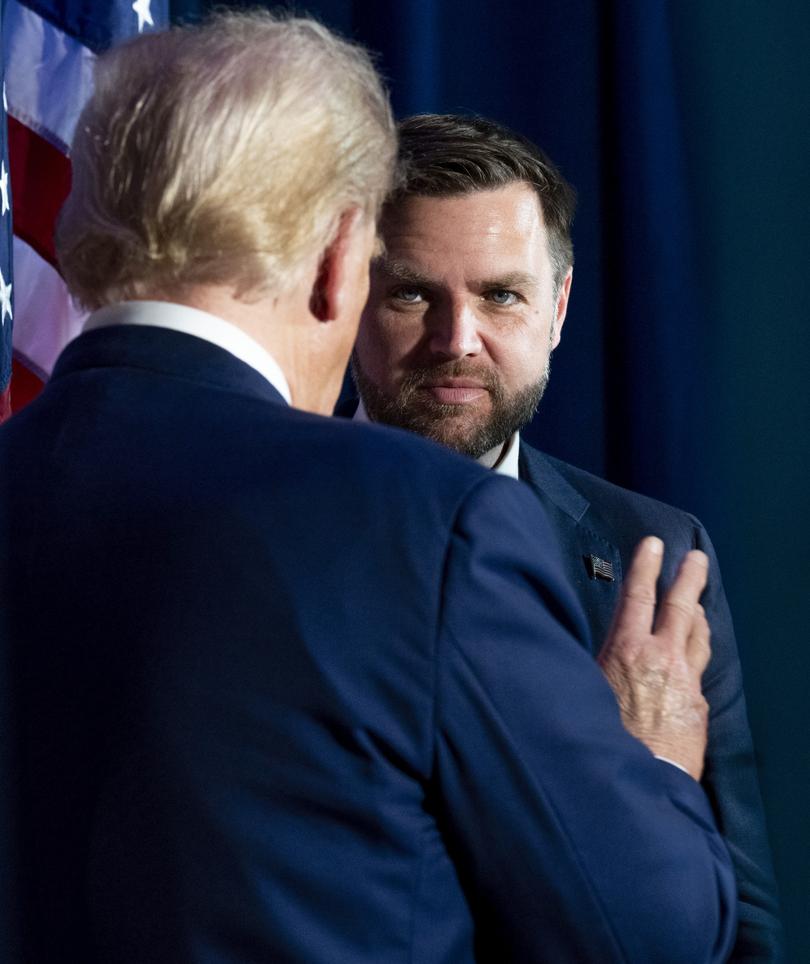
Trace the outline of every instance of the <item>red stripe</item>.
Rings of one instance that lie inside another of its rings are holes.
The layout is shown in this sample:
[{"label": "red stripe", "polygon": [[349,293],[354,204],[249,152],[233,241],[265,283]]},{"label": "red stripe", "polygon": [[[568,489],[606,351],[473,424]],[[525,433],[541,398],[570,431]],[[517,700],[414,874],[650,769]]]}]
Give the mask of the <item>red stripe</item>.
[{"label": "red stripe", "polygon": [[12,374],[9,404],[9,413],[18,411],[30,402],[34,400],[41,391],[44,385],[41,379],[27,368],[19,359],[14,358],[12,362]]},{"label": "red stripe", "polygon": [[71,183],[71,167],[69,159],[49,143],[16,119],[8,116],[9,157],[13,199],[14,233],[25,241],[44,259],[57,268],[53,238],[56,217],[69,192]]},{"label": "red stripe", "polygon": [[11,416],[10,389],[8,385],[0,394],[0,423],[5,421]]}]

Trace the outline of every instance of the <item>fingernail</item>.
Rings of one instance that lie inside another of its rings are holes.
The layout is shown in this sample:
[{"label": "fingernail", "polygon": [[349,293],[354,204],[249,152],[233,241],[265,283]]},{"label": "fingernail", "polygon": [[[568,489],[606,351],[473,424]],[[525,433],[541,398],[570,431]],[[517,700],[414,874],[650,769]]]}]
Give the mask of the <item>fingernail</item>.
[{"label": "fingernail", "polygon": [[660,538],[652,536],[653,537],[648,537],[647,542],[650,553],[654,555],[662,556],[664,552],[664,543]]}]

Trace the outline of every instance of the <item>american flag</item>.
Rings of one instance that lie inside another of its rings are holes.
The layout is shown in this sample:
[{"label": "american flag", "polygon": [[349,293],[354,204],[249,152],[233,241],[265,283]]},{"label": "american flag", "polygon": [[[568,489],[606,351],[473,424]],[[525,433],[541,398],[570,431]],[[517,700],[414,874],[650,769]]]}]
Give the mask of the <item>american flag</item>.
[{"label": "american flag", "polygon": [[[2,24],[4,80],[3,106],[8,115],[7,138],[3,127],[0,179],[1,238],[0,243],[0,309],[3,341],[0,350],[0,388],[3,392],[0,420],[9,414],[9,380],[12,369],[12,320],[14,370],[10,403],[15,410],[37,393],[64,345],[79,332],[83,319],[71,303],[56,264],[53,243],[54,221],[71,183],[69,147],[79,114],[92,89],[95,56],[114,44],[139,33],[163,29],[169,22],[168,0],[4,0]],[[13,198],[13,243],[9,205]]]}]

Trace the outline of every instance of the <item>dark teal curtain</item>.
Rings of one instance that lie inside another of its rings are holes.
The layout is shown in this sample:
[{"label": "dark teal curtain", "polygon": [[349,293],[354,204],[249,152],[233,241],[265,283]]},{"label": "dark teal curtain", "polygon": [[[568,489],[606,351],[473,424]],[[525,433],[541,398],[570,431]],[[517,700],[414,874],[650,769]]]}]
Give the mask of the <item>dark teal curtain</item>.
[{"label": "dark teal curtain", "polygon": [[[810,193],[810,5],[793,0],[542,0],[471,4],[465,0],[315,0],[298,6],[378,51],[399,116],[418,111],[472,111],[495,117],[534,138],[556,160],[579,191],[574,292],[549,391],[528,436],[547,450],[615,481],[691,510],[704,520],[717,545],[737,627],[792,961],[810,961],[810,716],[806,696],[810,675],[810,645],[804,612],[810,595],[810,526],[807,476],[810,469],[810,221],[806,210]],[[203,0],[171,0],[174,16],[193,18],[203,13]]]}]

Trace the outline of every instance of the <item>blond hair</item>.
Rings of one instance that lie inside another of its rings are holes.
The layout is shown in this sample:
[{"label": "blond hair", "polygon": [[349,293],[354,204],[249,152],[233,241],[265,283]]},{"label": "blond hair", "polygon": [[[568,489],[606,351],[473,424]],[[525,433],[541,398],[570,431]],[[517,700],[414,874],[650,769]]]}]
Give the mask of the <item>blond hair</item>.
[{"label": "blond hair", "polygon": [[94,92],[80,118],[72,149],[73,187],[60,217],[57,235],[58,260],[74,298],[88,309],[198,284],[228,284],[240,298],[285,288],[294,283],[306,261],[329,244],[343,210],[356,205],[375,218],[392,178],[397,141],[387,96],[367,53],[312,20],[256,12],[222,14],[200,25],[176,27],[162,34],[144,35],[105,54],[98,61]]}]

